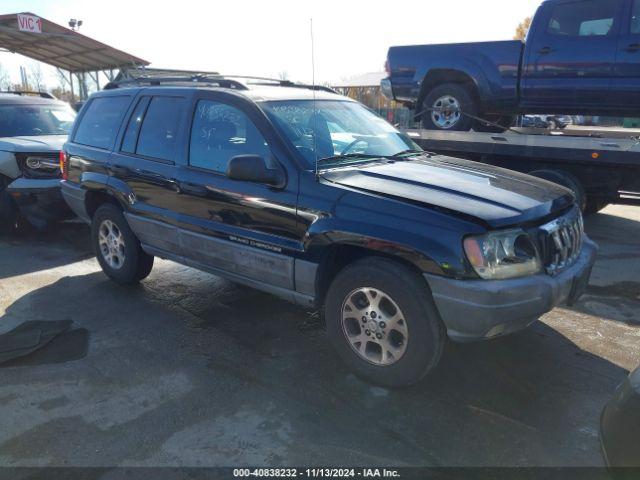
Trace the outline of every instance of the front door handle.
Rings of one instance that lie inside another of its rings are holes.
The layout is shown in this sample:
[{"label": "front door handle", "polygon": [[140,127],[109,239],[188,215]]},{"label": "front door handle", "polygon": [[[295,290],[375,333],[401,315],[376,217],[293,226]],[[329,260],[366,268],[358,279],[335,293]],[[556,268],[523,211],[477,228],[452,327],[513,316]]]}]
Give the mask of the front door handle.
[{"label": "front door handle", "polygon": [[634,43],[629,45],[625,48],[625,51],[630,52],[636,52],[640,50],[640,44],[638,43]]},{"label": "front door handle", "polygon": [[539,54],[544,55],[548,54],[554,51],[553,50],[551,47],[547,46],[542,48],[538,51]]}]

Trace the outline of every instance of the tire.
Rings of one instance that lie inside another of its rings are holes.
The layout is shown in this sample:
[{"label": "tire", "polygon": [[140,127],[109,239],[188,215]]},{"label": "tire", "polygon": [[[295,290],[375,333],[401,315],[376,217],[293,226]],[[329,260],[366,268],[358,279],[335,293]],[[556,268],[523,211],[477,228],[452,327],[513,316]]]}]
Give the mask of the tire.
[{"label": "tire", "polygon": [[591,198],[587,197],[586,206],[584,211],[585,215],[592,215],[597,213],[607,207],[610,203],[606,200],[598,198]]},{"label": "tire", "polygon": [[3,176],[0,176],[0,234],[8,234],[16,231],[19,215],[17,207],[14,201],[6,190],[11,181]]},{"label": "tire", "polygon": [[513,125],[516,117],[511,115],[504,115],[500,116],[494,115],[479,115],[480,118],[483,118],[494,123],[498,124],[500,126],[486,125],[481,122],[476,121],[473,128],[475,132],[498,133],[502,133]]},{"label": "tire", "polygon": [[[447,83],[435,87],[427,93],[421,105],[421,117],[422,125],[425,129],[445,131],[470,131],[475,123],[474,119],[463,114],[467,113],[473,116],[477,116],[478,110],[478,106],[476,101],[468,88],[461,84],[451,83]],[[440,117],[441,121],[439,123],[434,119],[432,110],[447,104],[452,105],[455,112],[457,104],[458,117],[453,117],[445,115]],[[443,103],[443,99],[452,99],[456,103],[446,102]],[[447,127],[445,124],[448,118],[451,122]]]},{"label": "tire", "polygon": [[577,204],[580,208],[582,212],[585,212],[587,204],[587,197],[584,188],[579,180],[572,174],[564,171],[554,170],[537,170],[528,174],[560,185],[569,189],[573,192]]},{"label": "tire", "polygon": [[[120,208],[112,204],[104,204],[97,209],[92,220],[91,236],[93,248],[99,263],[105,274],[119,284],[129,284],[136,283],[145,278],[149,275],[153,267],[154,257],[145,253],[142,249],[139,241],[130,228]],[[113,234],[111,241],[111,250],[107,244],[106,251],[101,244],[101,233],[109,237],[109,233]],[[112,255],[110,260],[104,251],[113,253],[117,251],[117,255]],[[114,256],[118,257],[119,261],[115,261]]]},{"label": "tire", "polygon": [[[445,329],[425,280],[419,274],[395,261],[383,258],[369,257],[358,261],[344,268],[331,283],[326,297],[325,312],[328,336],[339,356],[356,374],[374,383],[388,387],[401,387],[415,384],[436,367],[439,362],[446,340]],[[380,302],[376,312],[367,311],[367,295],[359,289],[363,289]],[[395,359],[388,355],[383,359],[380,344],[388,345],[393,344],[388,350],[395,352]],[[354,317],[343,320],[343,309],[348,316],[353,311]],[[363,338],[366,343],[363,350],[362,342],[355,342],[355,337]],[[348,299],[350,304],[363,310],[350,310]],[[365,357],[355,350],[365,351],[369,358]],[[395,325],[392,317],[394,310],[397,314]],[[375,339],[376,332],[382,336],[381,340]],[[365,317],[369,323],[362,323]],[[359,319],[354,316],[364,314]],[[390,324],[384,323],[385,318]]]}]

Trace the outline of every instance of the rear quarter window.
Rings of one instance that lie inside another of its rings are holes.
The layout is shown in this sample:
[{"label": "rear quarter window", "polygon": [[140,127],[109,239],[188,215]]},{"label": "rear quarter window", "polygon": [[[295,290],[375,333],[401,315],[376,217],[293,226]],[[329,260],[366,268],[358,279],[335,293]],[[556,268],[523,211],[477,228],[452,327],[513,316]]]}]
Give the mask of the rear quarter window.
[{"label": "rear quarter window", "polygon": [[110,149],[113,145],[120,125],[125,112],[129,106],[130,100],[130,96],[111,96],[92,99],[87,108],[86,112],[82,115],[73,140],[76,143],[103,149]]}]

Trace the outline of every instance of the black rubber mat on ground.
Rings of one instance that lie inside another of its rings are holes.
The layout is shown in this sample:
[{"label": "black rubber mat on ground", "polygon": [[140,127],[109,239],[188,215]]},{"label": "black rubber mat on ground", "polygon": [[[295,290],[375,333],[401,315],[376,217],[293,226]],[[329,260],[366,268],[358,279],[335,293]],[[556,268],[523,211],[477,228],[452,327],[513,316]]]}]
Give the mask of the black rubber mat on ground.
[{"label": "black rubber mat on ground", "polygon": [[22,324],[10,331],[0,335],[0,364],[28,355],[42,348],[71,327],[73,322],[70,320],[61,320],[59,321],[30,321]]},{"label": "black rubber mat on ground", "polygon": [[89,337],[89,332],[85,329],[74,329],[63,332],[57,336],[42,348],[36,350],[24,356],[10,360],[1,365],[0,367],[29,366],[63,363],[80,359],[86,357],[88,351]]}]

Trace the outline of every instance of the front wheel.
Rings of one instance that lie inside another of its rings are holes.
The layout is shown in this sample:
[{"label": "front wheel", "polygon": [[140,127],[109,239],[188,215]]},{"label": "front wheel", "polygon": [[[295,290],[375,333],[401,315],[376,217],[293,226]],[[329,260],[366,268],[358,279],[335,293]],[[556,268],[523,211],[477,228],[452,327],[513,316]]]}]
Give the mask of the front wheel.
[{"label": "front wheel", "polygon": [[106,204],[98,208],[94,215],[92,222],[92,243],[99,263],[104,273],[117,283],[124,284],[136,283],[149,275],[153,267],[154,257],[145,253],[142,249],[139,241],[130,228],[122,212],[116,205]]},{"label": "front wheel", "polygon": [[470,131],[475,122],[473,117],[477,116],[478,110],[477,102],[466,86],[462,84],[449,83],[437,86],[429,91],[422,102],[421,112],[422,126],[426,129],[432,130],[453,131]]},{"label": "front wheel", "polygon": [[584,211],[585,215],[591,215],[595,214],[599,212],[605,208],[611,203],[605,199],[597,198],[593,198],[587,197],[586,206]]},{"label": "front wheel", "polygon": [[355,373],[374,383],[391,387],[407,386],[416,383],[436,367],[441,356],[446,339],[445,330],[425,280],[416,272],[401,264],[385,258],[368,258],[356,262],[344,268],[333,281],[328,291],[325,308],[328,335],[339,356]]}]

